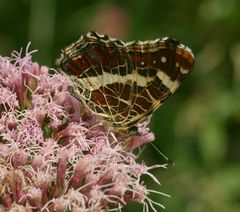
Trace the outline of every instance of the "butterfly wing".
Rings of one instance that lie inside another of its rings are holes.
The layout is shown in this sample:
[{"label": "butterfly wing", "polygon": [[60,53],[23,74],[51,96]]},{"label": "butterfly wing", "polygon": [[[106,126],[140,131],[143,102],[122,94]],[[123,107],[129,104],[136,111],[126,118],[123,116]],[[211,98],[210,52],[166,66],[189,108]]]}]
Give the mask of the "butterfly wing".
[{"label": "butterfly wing", "polygon": [[86,104],[92,111],[114,123],[124,121],[121,115],[129,105],[128,100],[130,97],[130,93],[129,89],[131,84],[131,64],[129,60],[128,54],[124,46],[124,43],[118,40],[110,38],[105,35],[100,35],[94,32],[90,32],[83,36],[75,43],[65,49],[64,50],[61,57],[58,62],[62,70],[70,76],[76,88],[73,89],[73,95]]},{"label": "butterfly wing", "polygon": [[144,41],[146,42],[136,41],[127,43],[111,38],[106,35],[100,35],[94,32],[89,32],[75,43],[64,49],[58,63],[63,71],[68,74],[74,83],[73,95],[88,106],[91,110],[109,121],[114,125],[120,128],[128,130],[133,127],[138,123],[141,122],[153,112],[179,87],[183,80],[193,67],[194,61],[192,51],[175,40],[170,38],[157,39],[153,41]]},{"label": "butterfly wing", "polygon": [[133,85],[134,94],[132,95],[131,108],[128,121],[126,123],[129,128],[142,121],[159,107],[170,95],[174,93],[181,84],[184,79],[191,70],[194,64],[194,57],[190,49],[171,38],[163,38],[161,39],[157,39],[153,41],[142,42],[140,41],[130,42],[126,44],[126,48],[133,66]]}]

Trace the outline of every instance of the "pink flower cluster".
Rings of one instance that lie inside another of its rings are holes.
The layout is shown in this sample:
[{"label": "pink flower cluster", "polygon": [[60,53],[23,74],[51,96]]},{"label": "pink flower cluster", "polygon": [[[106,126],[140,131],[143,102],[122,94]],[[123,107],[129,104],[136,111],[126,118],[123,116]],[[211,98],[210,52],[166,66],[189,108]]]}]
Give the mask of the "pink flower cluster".
[{"label": "pink flower cluster", "polygon": [[[159,181],[148,171],[152,169],[162,167],[166,169],[166,165],[155,165],[150,167],[136,162],[136,156],[130,151],[126,151],[124,142],[119,142],[115,136],[101,123],[97,116],[93,114],[78,101],[69,94],[67,88],[71,83],[66,76],[58,74],[51,74],[48,68],[32,62],[32,52],[28,52],[28,47],[23,58],[21,53],[13,52],[11,57],[0,57],[0,211],[86,211],[118,211],[128,202],[133,201],[143,204],[143,210],[148,211],[150,206],[156,212],[155,206],[164,207],[160,204],[152,201],[147,195],[152,192],[162,193],[148,189],[141,179],[142,175],[148,175],[159,185]],[[136,136],[133,140],[132,149],[153,139],[153,134],[147,133],[143,136]],[[143,126],[140,130],[146,130]]]}]

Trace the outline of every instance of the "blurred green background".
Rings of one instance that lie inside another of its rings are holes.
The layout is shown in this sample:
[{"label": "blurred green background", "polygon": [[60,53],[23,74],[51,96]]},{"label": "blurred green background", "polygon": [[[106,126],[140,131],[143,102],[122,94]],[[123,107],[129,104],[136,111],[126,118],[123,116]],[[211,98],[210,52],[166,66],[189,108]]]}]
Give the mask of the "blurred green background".
[{"label": "blurred green background", "polygon": [[[125,41],[154,39],[158,37],[167,36],[175,37],[194,51],[196,63],[193,71],[173,97],[172,97],[153,115],[151,127],[156,136],[155,146],[176,163],[165,170],[156,170],[152,172],[161,180],[162,185],[158,187],[148,178],[144,179],[146,183],[151,188],[170,194],[171,198],[156,195],[150,196],[153,200],[162,203],[167,207],[166,211],[206,212],[231,212],[240,211],[240,92],[240,1],[234,0],[201,0],[187,1],[167,0],[97,1],[90,0],[86,1],[22,0],[12,0],[6,1],[0,0],[0,54],[6,56],[10,55],[11,51],[26,47],[27,43],[31,40],[31,49],[38,49],[38,53],[34,53],[34,60],[54,68],[54,61],[59,55],[61,49],[77,39],[89,30],[95,30],[100,33],[105,33]],[[164,163],[163,159],[151,145],[147,145],[141,158],[148,164]],[[123,211],[142,211],[141,206],[134,204],[124,207]]]}]

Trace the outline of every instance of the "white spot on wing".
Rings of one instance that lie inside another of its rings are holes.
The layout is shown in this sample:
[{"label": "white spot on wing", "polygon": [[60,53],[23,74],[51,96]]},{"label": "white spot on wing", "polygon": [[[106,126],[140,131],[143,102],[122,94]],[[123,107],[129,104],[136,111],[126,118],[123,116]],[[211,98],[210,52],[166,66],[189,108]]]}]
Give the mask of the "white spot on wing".
[{"label": "white spot on wing", "polygon": [[165,56],[162,56],[161,58],[161,62],[164,63],[166,63],[167,59]]},{"label": "white spot on wing", "polygon": [[182,74],[186,74],[190,71],[187,69],[182,68],[184,67],[180,67],[180,71]]}]

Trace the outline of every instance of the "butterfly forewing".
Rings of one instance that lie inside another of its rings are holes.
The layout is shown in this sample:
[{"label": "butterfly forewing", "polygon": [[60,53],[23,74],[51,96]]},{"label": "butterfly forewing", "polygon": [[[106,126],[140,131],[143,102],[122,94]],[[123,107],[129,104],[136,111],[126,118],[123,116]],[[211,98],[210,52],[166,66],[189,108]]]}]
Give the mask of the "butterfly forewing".
[{"label": "butterfly forewing", "polygon": [[133,74],[133,89],[135,94],[132,99],[130,117],[128,125],[130,128],[131,122],[134,124],[153,112],[178,88],[185,77],[190,71],[192,69],[194,62],[194,57],[190,50],[175,40],[170,38],[165,38],[161,39],[157,39],[153,41],[143,42],[140,41],[130,42],[125,45],[129,54],[130,59],[133,64],[134,69]]},{"label": "butterfly forewing", "polygon": [[175,91],[192,68],[194,63],[194,59],[192,51],[175,40],[170,38],[157,39],[153,41],[144,41],[146,42],[137,41],[126,43],[109,37],[105,35],[100,35],[94,32],[89,32],[75,43],[64,49],[58,63],[63,71],[68,74],[74,83],[73,95],[88,106],[94,112],[105,118],[115,126],[128,130],[146,118],[154,111]]}]

